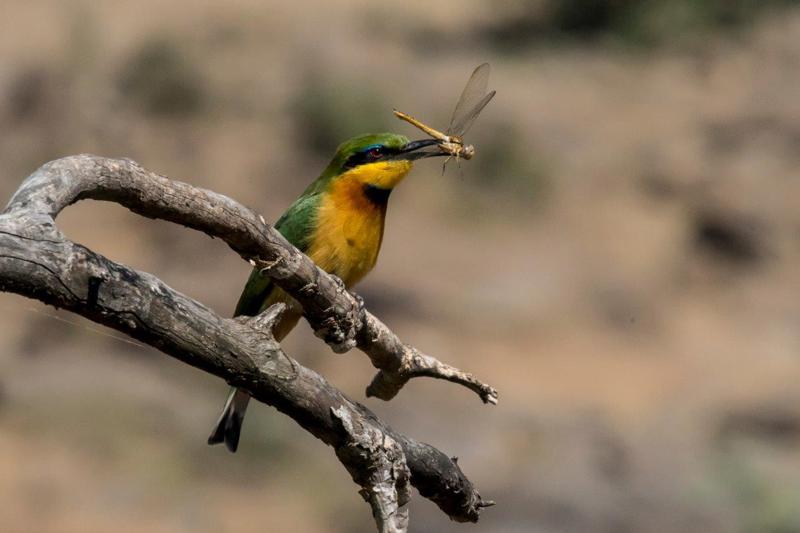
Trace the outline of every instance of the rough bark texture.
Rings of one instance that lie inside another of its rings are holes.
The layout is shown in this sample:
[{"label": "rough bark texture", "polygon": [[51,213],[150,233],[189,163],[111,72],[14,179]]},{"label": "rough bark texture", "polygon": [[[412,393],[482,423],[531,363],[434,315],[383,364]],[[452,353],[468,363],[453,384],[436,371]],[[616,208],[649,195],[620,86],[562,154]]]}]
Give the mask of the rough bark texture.
[{"label": "rough bark texture", "polygon": [[379,531],[396,532],[407,531],[409,482],[455,521],[477,521],[481,508],[487,505],[455,462],[437,449],[394,432],[365,407],[343,395],[318,374],[292,360],[272,337],[272,326],[284,308],[275,305],[257,317],[229,319],[218,316],[206,306],[172,289],[155,277],[114,262],[66,239],[55,226],[54,218],[65,207],[83,198],[114,201],[144,216],[172,221],[223,239],[238,254],[265,269],[275,282],[302,303],[306,317],[319,336],[339,352],[358,345],[379,370],[367,393],[388,400],[413,376],[431,376],[462,384],[477,392],[484,402],[497,403],[497,392],[474,377],[404,344],[333,277],[322,271],[255,213],[227,197],[154,174],[129,161],[83,155],[61,159],[44,165],[24,182],[0,217],[0,290],[14,292],[71,311],[125,333],[191,365],[213,374],[290,416],[319,439],[333,447],[372,509]]}]

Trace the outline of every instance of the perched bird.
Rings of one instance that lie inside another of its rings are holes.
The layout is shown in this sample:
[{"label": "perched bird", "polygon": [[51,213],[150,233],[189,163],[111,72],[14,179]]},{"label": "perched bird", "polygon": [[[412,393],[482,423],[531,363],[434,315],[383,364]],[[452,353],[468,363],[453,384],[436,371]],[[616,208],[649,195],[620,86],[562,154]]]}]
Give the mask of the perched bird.
[{"label": "perched bird", "polygon": [[[410,171],[414,160],[428,157],[449,155],[438,147],[442,141],[429,139],[410,142],[403,135],[384,133],[357,136],[341,144],[329,165],[276,222],[275,227],[286,239],[312,259],[319,267],[341,279],[348,289],[364,277],[375,265],[382,241],[387,204],[391,192]],[[302,308],[299,303],[271,282],[270,278],[255,268],[251,273],[235,309],[235,315],[254,316],[276,302],[287,303],[287,309],[273,331],[279,342],[294,328],[302,315]],[[250,398],[247,392],[233,388],[220,417],[208,440],[209,444],[224,443],[232,453],[237,449],[244,415]]]}]

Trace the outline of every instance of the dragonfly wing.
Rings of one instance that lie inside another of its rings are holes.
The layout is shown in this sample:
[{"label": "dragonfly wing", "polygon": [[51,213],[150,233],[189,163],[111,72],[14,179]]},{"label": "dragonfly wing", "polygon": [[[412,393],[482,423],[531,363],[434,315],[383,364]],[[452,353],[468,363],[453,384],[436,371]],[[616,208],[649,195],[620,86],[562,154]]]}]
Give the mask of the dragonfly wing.
[{"label": "dragonfly wing", "polygon": [[447,133],[457,135],[463,134],[463,132],[459,132],[455,125],[464,122],[464,117],[472,112],[476,106],[485,96],[487,92],[490,69],[489,63],[483,63],[474,70],[462,92],[454,110]]},{"label": "dragonfly wing", "polygon": [[496,91],[494,90],[487,94],[471,109],[462,116],[459,119],[456,123],[452,124],[448,131],[448,135],[453,135],[462,136],[467,132],[474,122],[477,117],[483,109],[495,95]]}]

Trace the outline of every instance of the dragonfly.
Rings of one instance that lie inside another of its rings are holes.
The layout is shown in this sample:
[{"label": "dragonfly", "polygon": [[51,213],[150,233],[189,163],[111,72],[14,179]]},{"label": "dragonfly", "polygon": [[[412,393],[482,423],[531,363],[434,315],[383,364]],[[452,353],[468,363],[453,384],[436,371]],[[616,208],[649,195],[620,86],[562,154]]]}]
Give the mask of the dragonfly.
[{"label": "dragonfly", "polygon": [[487,93],[490,68],[489,63],[483,63],[474,69],[455,107],[448,128],[444,134],[440,131],[401,111],[392,110],[396,117],[409,123],[440,142],[438,146],[443,151],[449,155],[444,165],[452,158],[469,160],[475,155],[475,146],[464,143],[463,137],[474,123],[477,117],[483,109],[496,94],[495,89]]}]

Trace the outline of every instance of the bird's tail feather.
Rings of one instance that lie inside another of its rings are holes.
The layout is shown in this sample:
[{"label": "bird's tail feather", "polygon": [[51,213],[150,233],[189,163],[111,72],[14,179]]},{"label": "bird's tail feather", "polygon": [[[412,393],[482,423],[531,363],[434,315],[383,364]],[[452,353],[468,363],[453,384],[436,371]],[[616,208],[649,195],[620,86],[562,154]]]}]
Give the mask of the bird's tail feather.
[{"label": "bird's tail feather", "polygon": [[231,453],[235,453],[237,449],[243,421],[244,417],[250,398],[248,393],[239,389],[232,389],[224,408],[217,423],[208,439],[208,445],[214,445],[224,442],[227,448]]}]

